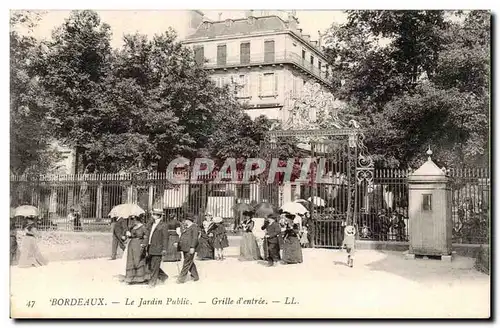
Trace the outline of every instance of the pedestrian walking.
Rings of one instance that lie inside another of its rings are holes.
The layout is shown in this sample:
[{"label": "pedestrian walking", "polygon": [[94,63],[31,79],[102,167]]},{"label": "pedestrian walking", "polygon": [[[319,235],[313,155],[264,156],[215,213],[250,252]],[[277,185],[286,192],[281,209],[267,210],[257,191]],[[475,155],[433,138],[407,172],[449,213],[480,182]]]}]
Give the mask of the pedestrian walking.
[{"label": "pedestrian walking", "polygon": [[183,252],[183,257],[184,259],[182,268],[176,283],[185,283],[187,278],[187,274],[190,273],[191,277],[194,281],[199,281],[199,276],[196,265],[194,262],[195,252],[198,243],[199,231],[198,226],[194,223],[195,219],[191,215],[187,215],[183,221],[184,228],[181,234],[179,241],[177,245],[179,251]]},{"label": "pedestrian walking", "polygon": [[150,277],[149,284],[150,287],[155,287],[158,281],[163,282],[168,279],[168,275],[161,269],[162,257],[167,253],[168,245],[168,232],[167,225],[162,221],[163,211],[160,209],[154,209],[152,212],[152,216],[153,220],[148,224],[147,234],[148,238],[147,248],[148,260],[147,259]]},{"label": "pedestrian walking", "polygon": [[356,230],[354,226],[352,225],[346,225],[344,229],[344,238],[342,243],[342,247],[345,247],[347,254],[347,264],[349,267],[353,267],[354,256],[355,250],[355,236]]},{"label": "pedestrian walking", "polygon": [[112,222],[112,241],[111,260],[116,260],[118,247],[120,247],[124,252],[125,250],[125,244],[124,242],[125,238],[123,238],[124,234],[127,229],[126,225],[126,220],[122,218],[119,218],[115,219],[111,219],[115,222]]},{"label": "pedestrian walking", "polygon": [[262,226],[262,230],[266,231],[264,246],[265,248],[265,257],[268,266],[273,266],[276,261],[277,263],[280,259],[280,254],[279,237],[281,233],[281,229],[279,224],[275,221],[280,217],[278,215],[273,213],[268,216],[266,223]]}]

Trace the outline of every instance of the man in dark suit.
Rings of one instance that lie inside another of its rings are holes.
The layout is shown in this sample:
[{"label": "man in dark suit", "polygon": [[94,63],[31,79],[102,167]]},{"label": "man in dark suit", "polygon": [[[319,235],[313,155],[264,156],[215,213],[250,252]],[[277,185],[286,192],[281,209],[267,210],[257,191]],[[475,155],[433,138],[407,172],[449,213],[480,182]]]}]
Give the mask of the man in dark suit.
[{"label": "man in dark suit", "polygon": [[279,236],[281,234],[281,230],[280,226],[276,221],[279,216],[276,214],[272,214],[268,216],[267,221],[262,227],[262,230],[266,230],[265,241],[265,248],[267,248],[266,254],[266,259],[268,262],[268,266],[273,266],[276,261],[277,263],[280,259],[280,255]]},{"label": "man in dark suit", "polygon": [[116,260],[118,247],[120,247],[124,252],[125,248],[124,239],[125,239],[124,235],[126,228],[126,219],[120,218],[116,218],[118,219],[113,218],[112,229],[112,245],[111,260]]},{"label": "man in dark suit", "polygon": [[154,209],[152,212],[152,220],[147,227],[147,248],[149,268],[151,275],[149,282],[150,287],[155,287],[158,281],[164,281],[169,277],[160,267],[162,260],[162,256],[166,254],[168,245],[168,230],[166,224],[162,221],[163,211],[160,209]]},{"label": "man in dark suit", "polygon": [[194,262],[195,250],[198,244],[199,230],[196,224],[192,222],[195,220],[192,216],[188,215],[184,220],[183,223],[185,227],[180,237],[178,245],[173,244],[178,247],[179,250],[183,252],[184,261],[183,266],[178,278],[177,283],[185,283],[188,272],[189,272],[194,281],[198,281],[199,277],[196,266]]}]

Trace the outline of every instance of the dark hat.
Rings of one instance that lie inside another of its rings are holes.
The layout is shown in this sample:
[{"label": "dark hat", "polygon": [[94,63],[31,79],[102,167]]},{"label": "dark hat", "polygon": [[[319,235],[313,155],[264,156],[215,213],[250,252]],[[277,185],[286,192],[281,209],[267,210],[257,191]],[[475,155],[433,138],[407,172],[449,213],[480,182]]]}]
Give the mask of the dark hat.
[{"label": "dark hat", "polygon": [[279,214],[274,212],[274,213],[269,214],[268,217],[268,218],[277,220],[279,218]]},{"label": "dark hat", "polygon": [[187,215],[183,217],[182,216],[181,221],[185,221],[187,220],[193,222],[195,222],[197,219],[197,217],[192,215]]}]

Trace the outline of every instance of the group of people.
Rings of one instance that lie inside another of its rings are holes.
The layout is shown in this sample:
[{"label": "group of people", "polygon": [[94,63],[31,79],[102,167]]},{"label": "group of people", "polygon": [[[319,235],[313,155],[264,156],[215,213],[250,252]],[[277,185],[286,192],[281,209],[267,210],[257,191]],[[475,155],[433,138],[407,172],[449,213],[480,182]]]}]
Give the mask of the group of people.
[{"label": "group of people", "polygon": [[181,260],[181,256],[185,259],[176,283],[185,283],[189,273],[194,282],[200,279],[194,260],[199,234],[198,228],[193,217],[189,215],[185,217],[180,221],[174,216],[170,216],[167,220],[163,220],[164,212],[156,208],[152,213],[152,219],[146,223],[143,215],[126,218],[119,218],[114,222],[112,252],[112,260],[116,259],[117,250],[118,246],[124,250],[122,271],[124,270],[124,281],[129,284],[138,284],[147,283],[151,288],[166,280],[170,277],[161,268],[162,261],[176,262]]},{"label": "group of people", "polygon": [[10,265],[16,265],[21,268],[36,267],[42,266],[48,264],[47,260],[41,253],[37,242],[38,232],[36,225],[37,217],[25,217],[23,223],[22,240],[19,247],[18,240],[18,232],[16,226],[15,221],[11,219],[10,228]]}]

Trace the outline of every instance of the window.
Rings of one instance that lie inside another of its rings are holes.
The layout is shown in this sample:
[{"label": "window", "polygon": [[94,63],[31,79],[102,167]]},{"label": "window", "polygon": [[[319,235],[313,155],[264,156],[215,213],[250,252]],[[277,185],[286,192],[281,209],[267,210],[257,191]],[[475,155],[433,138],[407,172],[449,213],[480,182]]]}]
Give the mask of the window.
[{"label": "window", "polygon": [[250,76],[241,74],[243,75],[239,75],[237,85],[238,83],[238,91],[237,96],[241,98],[246,98],[250,97]]},{"label": "window", "polygon": [[217,87],[221,88],[223,85],[223,78],[219,76],[220,77],[216,76],[213,76],[212,79],[216,85]]},{"label": "window", "polygon": [[227,56],[227,52],[226,45],[218,45],[217,48],[217,65],[226,65]]},{"label": "window", "polygon": [[195,57],[195,61],[200,65],[202,65],[203,64],[205,59],[204,56],[204,47],[202,46],[196,46],[194,47]]},{"label": "window", "polygon": [[265,41],[264,44],[264,62],[268,63],[270,62],[274,62],[275,58],[275,44],[274,40],[269,40],[271,41]]},{"label": "window", "polygon": [[259,92],[260,96],[276,96],[277,94],[277,75],[274,73],[265,73],[261,75],[260,79],[259,88]]},{"label": "window", "polygon": [[304,59],[305,61],[306,57],[306,51],[304,50],[302,50],[302,59]]},{"label": "window", "polygon": [[294,78],[293,83],[292,96],[295,97],[299,97],[302,90],[303,83],[301,78],[297,76],[295,77]]},{"label": "window", "polygon": [[329,78],[329,66],[326,65],[325,68],[325,72],[326,78]]},{"label": "window", "polygon": [[322,65],[321,60],[320,62],[318,59],[318,67],[321,73]]},{"label": "window", "polygon": [[423,194],[422,201],[422,210],[425,211],[432,211],[432,194]]},{"label": "window", "polygon": [[240,43],[240,63],[243,64],[249,64],[250,62],[250,42]]},{"label": "window", "polygon": [[311,54],[310,59],[311,66],[312,65],[314,65],[314,58]]}]

